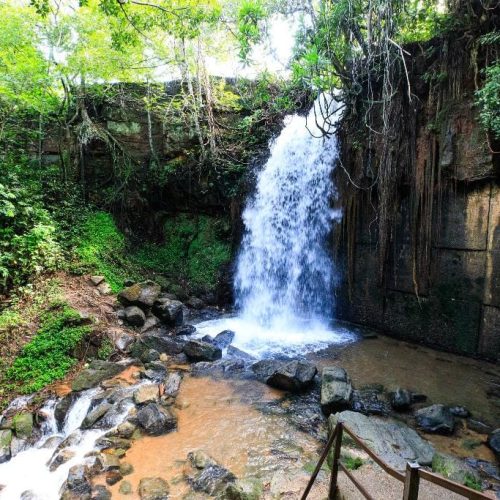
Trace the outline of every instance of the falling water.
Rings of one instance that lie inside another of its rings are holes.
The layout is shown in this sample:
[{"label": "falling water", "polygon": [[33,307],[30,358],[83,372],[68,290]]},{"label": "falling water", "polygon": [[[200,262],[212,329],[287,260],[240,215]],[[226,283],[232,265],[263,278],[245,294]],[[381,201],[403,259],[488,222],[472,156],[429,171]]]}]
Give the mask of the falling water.
[{"label": "falling water", "polygon": [[[238,317],[219,322],[199,325],[198,329],[206,333],[213,333],[222,326],[236,330],[235,344],[256,354],[272,351],[303,351],[305,345],[330,343],[345,338],[344,332],[332,331],[330,327],[334,308],[333,291],[336,275],[331,254],[328,249],[328,239],[333,222],[341,215],[330,207],[335,194],[332,178],[332,173],[338,157],[338,144],[335,135],[324,136],[323,131],[332,132],[339,115],[338,104],[331,98],[322,95],[315,103],[307,117],[296,115],[287,118],[285,127],[272,145],[270,157],[258,176],[255,193],[244,210],[243,219],[246,229],[237,263],[235,282],[236,302]],[[330,115],[326,121],[323,115]]]}]

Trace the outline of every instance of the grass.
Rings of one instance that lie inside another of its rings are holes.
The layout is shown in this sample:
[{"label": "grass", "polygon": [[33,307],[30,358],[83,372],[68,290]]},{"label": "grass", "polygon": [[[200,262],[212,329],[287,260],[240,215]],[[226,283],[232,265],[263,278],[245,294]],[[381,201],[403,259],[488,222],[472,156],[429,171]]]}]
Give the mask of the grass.
[{"label": "grass", "polygon": [[355,457],[351,455],[347,454],[342,454],[341,459],[342,462],[345,467],[349,470],[356,470],[360,468],[364,463],[364,461],[359,457]]}]

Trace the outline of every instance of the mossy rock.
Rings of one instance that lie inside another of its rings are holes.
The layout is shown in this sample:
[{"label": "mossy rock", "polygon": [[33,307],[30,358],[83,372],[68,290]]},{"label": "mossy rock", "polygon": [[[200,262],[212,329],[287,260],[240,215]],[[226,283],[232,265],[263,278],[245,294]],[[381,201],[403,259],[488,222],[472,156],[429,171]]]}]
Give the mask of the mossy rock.
[{"label": "mossy rock", "polygon": [[32,436],[33,428],[33,414],[29,413],[23,413],[16,415],[13,419],[13,426],[16,436],[21,439],[27,439]]}]

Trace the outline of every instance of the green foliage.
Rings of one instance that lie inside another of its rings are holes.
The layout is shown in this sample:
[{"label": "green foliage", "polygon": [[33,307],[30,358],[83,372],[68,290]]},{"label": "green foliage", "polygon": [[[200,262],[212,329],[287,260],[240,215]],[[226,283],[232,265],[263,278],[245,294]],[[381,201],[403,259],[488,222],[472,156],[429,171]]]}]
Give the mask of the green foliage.
[{"label": "green foliage", "polygon": [[360,457],[355,457],[349,454],[343,454],[341,458],[342,462],[347,469],[350,470],[356,470],[362,466],[364,462]]},{"label": "green foliage", "polygon": [[466,475],[464,479],[464,485],[468,487],[477,491],[481,491],[483,490],[481,480],[477,478],[471,474],[466,474]]},{"label": "green foliage", "polygon": [[266,17],[266,14],[262,2],[258,1],[251,1],[245,0],[239,8],[237,20],[238,31],[237,36],[240,48],[239,55],[242,60],[248,62],[249,55],[253,45],[254,45],[261,41],[261,30],[258,23]]},{"label": "green foliage", "polygon": [[101,360],[108,360],[111,355],[114,351],[114,346],[112,340],[107,337],[105,337],[102,342],[97,352],[97,358]]},{"label": "green foliage", "polygon": [[500,139],[500,62],[497,62],[489,66],[484,70],[485,80],[483,85],[476,93],[476,103],[479,108],[479,115],[481,123],[496,139]]},{"label": "green foliage", "polygon": [[91,330],[90,326],[82,326],[79,313],[67,306],[59,303],[50,308],[41,318],[40,328],[30,342],[24,346],[21,352],[7,372],[7,377],[14,381],[22,384],[21,391],[25,393],[29,393],[39,390],[54,381],[61,378],[76,364],[77,360],[73,353],[76,347]]},{"label": "green foliage", "polygon": [[125,258],[125,239],[123,235],[117,227],[112,217],[109,213],[99,211],[97,212],[91,212],[82,223],[80,227],[80,235],[77,240],[75,251],[81,263],[85,269],[103,275],[115,293],[119,291],[123,286],[123,282],[127,276]]}]

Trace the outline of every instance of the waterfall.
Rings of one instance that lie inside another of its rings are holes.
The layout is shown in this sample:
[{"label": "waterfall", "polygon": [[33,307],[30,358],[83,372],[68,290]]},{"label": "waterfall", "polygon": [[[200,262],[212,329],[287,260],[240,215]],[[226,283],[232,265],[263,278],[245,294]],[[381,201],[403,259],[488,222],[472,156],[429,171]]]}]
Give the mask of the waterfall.
[{"label": "waterfall", "polygon": [[225,327],[236,331],[235,345],[257,356],[294,355],[324,347],[328,344],[352,339],[352,334],[340,327],[332,328],[334,309],[333,291],[337,275],[328,242],[334,221],[340,217],[340,213],[330,208],[336,194],[332,180],[332,174],[338,158],[338,143],[335,135],[324,136],[323,131],[332,132],[340,115],[338,102],[322,94],[318,99],[307,116],[294,115],[286,118],[284,129],[271,146],[270,157],[258,175],[254,194],[249,200],[243,214],[245,232],[237,262],[235,282],[237,317],[206,322],[196,326],[202,334],[215,334]]},{"label": "waterfall", "polygon": [[[288,118],[284,129],[272,146],[270,157],[258,177],[256,191],[243,213],[243,219],[246,231],[238,261],[235,288],[237,301],[242,317],[267,327],[313,320],[327,321],[332,318],[333,298],[332,292],[335,275],[327,240],[333,221],[337,215],[330,207],[334,192],[331,176],[338,156],[336,136],[323,137],[314,117],[322,117],[321,108],[336,106],[335,102],[321,96],[307,117],[295,115]],[[327,129],[323,120],[320,126]]]}]

